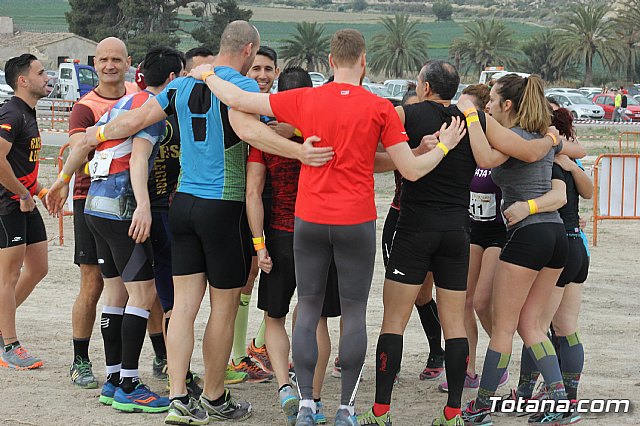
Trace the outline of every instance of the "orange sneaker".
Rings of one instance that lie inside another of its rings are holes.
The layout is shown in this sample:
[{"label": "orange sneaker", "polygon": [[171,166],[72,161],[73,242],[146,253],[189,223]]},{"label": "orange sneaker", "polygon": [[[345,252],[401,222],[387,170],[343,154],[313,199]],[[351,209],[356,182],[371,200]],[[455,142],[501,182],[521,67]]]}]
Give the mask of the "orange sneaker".
[{"label": "orange sneaker", "polygon": [[257,361],[264,370],[270,373],[273,373],[273,369],[268,356],[266,345],[259,347],[255,347],[255,339],[252,339],[251,343],[247,348],[247,355]]},{"label": "orange sneaker", "polygon": [[230,364],[234,371],[239,372],[245,372],[248,376],[248,382],[256,383],[260,383],[264,382],[269,381],[273,378],[272,374],[264,370],[249,357],[244,357],[240,363],[236,365],[236,363],[232,360]]}]

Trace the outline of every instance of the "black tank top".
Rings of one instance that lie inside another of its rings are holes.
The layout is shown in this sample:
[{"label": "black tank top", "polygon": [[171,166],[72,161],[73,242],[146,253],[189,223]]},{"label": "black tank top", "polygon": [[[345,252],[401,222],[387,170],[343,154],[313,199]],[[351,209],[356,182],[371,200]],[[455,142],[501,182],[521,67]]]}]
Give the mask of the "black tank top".
[{"label": "black tank top", "polygon": [[[468,229],[469,219],[470,184],[475,172],[476,164],[471,148],[469,138],[466,134],[455,149],[450,151],[437,167],[428,174],[415,182],[403,180],[401,196],[401,210],[398,227],[416,231],[442,231]],[[425,101],[420,103],[404,106],[405,118],[405,128],[408,134],[410,147],[415,148],[419,145],[423,136],[432,134],[439,130],[444,122],[450,123],[452,118],[456,116],[464,119],[464,115],[453,104],[447,107],[435,102]],[[486,118],[483,112],[478,112],[483,129],[486,128]]]},{"label": "black tank top", "polygon": [[558,164],[554,163],[553,179],[558,178],[561,176],[566,185],[566,191],[567,203],[562,207],[558,211],[562,219],[567,232],[575,233],[579,233],[579,195],[575,181],[571,173],[564,170]]}]

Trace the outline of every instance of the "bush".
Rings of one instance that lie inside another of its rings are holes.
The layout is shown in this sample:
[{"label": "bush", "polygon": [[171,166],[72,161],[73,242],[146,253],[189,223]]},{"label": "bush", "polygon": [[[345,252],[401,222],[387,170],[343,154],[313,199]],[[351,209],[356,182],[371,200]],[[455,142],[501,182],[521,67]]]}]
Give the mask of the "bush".
[{"label": "bush", "polygon": [[438,0],[433,3],[432,8],[433,13],[436,17],[438,21],[448,21],[452,20],[452,16],[453,10],[452,6],[450,2],[446,0]]},{"label": "bush", "polygon": [[365,1],[367,0],[354,0],[352,4],[352,10],[357,12],[365,10],[368,6],[368,3]]}]

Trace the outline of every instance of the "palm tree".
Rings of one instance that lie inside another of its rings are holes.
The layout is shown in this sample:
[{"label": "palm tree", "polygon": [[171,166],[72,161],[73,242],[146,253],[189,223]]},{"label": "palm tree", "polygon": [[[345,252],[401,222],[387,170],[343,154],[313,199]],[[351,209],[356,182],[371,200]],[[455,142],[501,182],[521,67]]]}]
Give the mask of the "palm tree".
[{"label": "palm tree", "polygon": [[314,22],[301,22],[296,25],[296,33],[292,34],[291,38],[285,41],[285,45],[281,50],[280,55],[286,60],[288,66],[300,66],[305,67],[309,71],[315,71],[329,68],[328,56],[329,52],[329,42],[330,36],[324,36],[325,27]]},{"label": "palm tree", "polygon": [[533,35],[530,40],[522,45],[521,49],[527,58],[520,65],[521,69],[526,72],[535,73],[539,74],[543,80],[550,81],[555,81],[573,77],[577,77],[577,69],[575,60],[570,59],[557,60],[554,56],[557,48],[555,42],[556,34],[554,30],[547,29]]},{"label": "palm tree", "polygon": [[638,59],[640,59],[640,0],[631,0],[625,4],[625,9],[618,10],[618,16],[616,20],[618,25],[617,32],[625,48],[626,57],[623,65],[626,69],[626,79],[629,83],[635,81],[636,73],[635,66]]},{"label": "palm tree", "polygon": [[619,39],[616,33],[616,22],[612,19],[608,19],[607,14],[612,11],[608,4],[588,3],[590,4],[575,4],[570,7],[570,11],[564,16],[557,30],[557,50],[554,56],[556,60],[574,59],[578,61],[584,61],[585,69],[584,86],[592,86],[593,66],[594,57],[598,56],[607,68],[612,69],[616,63],[621,61],[622,54]]},{"label": "palm tree", "polygon": [[501,66],[510,67],[515,65],[516,48],[513,39],[514,32],[506,27],[502,21],[491,19],[490,21],[484,20],[479,20],[462,25],[464,32],[463,37],[455,39],[450,47],[450,55],[456,58],[470,66],[475,66],[479,73],[488,66]]},{"label": "palm tree", "polygon": [[385,32],[378,33],[373,36],[371,46],[369,50],[372,58],[370,62],[371,69],[375,73],[383,72],[387,77],[401,77],[418,72],[427,57],[427,41],[430,34],[417,28],[418,22],[410,20],[407,14],[396,14],[394,18],[384,17],[379,20],[385,28]]}]

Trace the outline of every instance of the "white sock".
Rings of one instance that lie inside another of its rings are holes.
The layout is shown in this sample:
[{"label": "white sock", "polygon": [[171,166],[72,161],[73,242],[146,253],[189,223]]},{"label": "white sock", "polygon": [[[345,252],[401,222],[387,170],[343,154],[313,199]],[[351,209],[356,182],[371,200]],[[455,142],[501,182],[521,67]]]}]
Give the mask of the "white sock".
[{"label": "white sock", "polygon": [[311,399],[301,399],[299,403],[299,410],[300,410],[304,407],[310,408],[314,414],[316,411],[316,407],[315,402]]},{"label": "white sock", "polygon": [[343,409],[348,410],[351,416],[352,416],[355,414],[355,410],[354,406],[350,405],[340,405],[339,408],[339,410]]}]

